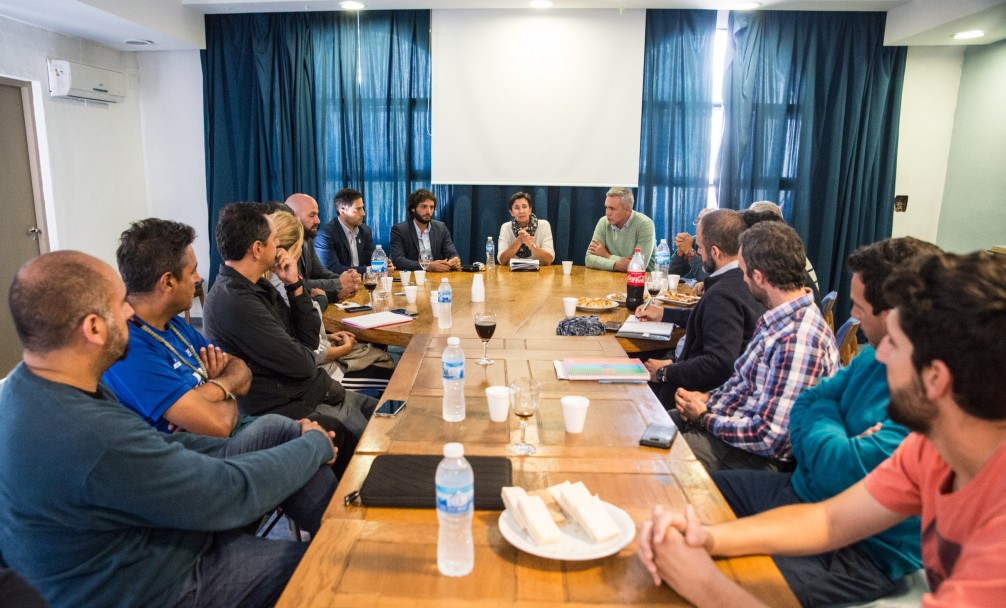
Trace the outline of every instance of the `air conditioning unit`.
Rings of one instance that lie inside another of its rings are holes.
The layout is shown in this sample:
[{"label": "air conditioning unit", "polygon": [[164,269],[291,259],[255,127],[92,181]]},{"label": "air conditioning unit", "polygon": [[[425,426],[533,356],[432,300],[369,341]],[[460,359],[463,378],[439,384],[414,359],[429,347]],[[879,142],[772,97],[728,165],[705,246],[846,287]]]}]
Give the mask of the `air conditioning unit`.
[{"label": "air conditioning unit", "polygon": [[114,103],[123,101],[126,93],[126,79],[123,73],[65,60],[48,59],[48,71],[50,95],[56,97],[68,97]]}]

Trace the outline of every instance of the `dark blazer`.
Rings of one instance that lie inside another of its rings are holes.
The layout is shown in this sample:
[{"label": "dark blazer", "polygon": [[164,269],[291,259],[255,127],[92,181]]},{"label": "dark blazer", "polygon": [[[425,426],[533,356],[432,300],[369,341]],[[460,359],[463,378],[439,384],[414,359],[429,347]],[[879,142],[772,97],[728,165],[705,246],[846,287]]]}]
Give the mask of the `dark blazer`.
[{"label": "dark blazer", "polygon": [[[393,226],[391,230],[390,256],[396,269],[405,270],[420,270],[419,257],[419,241],[413,220],[409,219]],[[449,231],[443,222],[432,220],[428,229],[433,259],[437,260],[450,259],[459,255],[452,241]]]},{"label": "dark blazer", "polygon": [[324,267],[338,275],[349,269],[354,268],[362,274],[369,266],[375,247],[371,229],[365,225],[361,225],[358,232],[356,241],[353,245],[357,248],[360,266],[352,266],[352,256],[347,236],[338,218],[334,218],[319,230],[314,242],[314,249]]},{"label": "dark blazer", "polygon": [[298,270],[305,283],[306,290],[317,288],[326,291],[326,296],[315,296],[322,310],[327,308],[329,301],[338,302],[338,293],[342,288],[339,276],[325,268],[321,263],[315,251],[315,247],[311,238],[305,238],[303,243],[301,256],[298,262]]},{"label": "dark blazer", "polygon": [[753,296],[744,281],[743,274],[738,267],[715,277],[706,277],[704,295],[694,310],[666,308],[662,320],[686,326],[686,342],[680,358],[676,362],[661,369],[657,376],[659,383],[651,383],[662,403],[669,408],[674,407],[674,393],[678,387],[696,391],[709,391],[721,385],[732,376],[734,363],[744,350],[753,335],[755,326],[765,309]]}]

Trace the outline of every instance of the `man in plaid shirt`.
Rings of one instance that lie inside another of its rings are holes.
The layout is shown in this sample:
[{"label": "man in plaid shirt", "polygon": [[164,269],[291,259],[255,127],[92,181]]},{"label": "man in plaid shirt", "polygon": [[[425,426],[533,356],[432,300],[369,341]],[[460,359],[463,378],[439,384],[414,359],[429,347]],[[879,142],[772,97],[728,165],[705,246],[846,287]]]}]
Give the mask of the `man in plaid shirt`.
[{"label": "man in plaid shirt", "polygon": [[801,391],[839,370],[839,358],[832,333],[815,304],[811,291],[804,286],[805,252],[800,238],[792,228],[782,222],[762,222],[741,234],[739,264],[751,292],[768,310],[759,321],[748,347],[735,364],[734,373],[726,383],[709,394],[678,389],[672,415],[697,458],[711,471],[737,468],[775,470],[787,469],[793,460],[788,431],[790,408]]}]

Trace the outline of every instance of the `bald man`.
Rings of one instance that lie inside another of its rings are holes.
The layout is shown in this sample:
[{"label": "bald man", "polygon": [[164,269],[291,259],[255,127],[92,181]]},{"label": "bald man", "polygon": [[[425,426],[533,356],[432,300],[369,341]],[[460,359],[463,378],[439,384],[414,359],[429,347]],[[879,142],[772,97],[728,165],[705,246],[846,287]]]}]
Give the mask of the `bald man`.
[{"label": "bald man", "polygon": [[[126,288],[111,266],[81,252],[59,251],[30,260],[13,279],[8,299],[15,327],[24,349],[23,361],[6,380],[0,392],[0,538],[4,561],[34,585],[52,606],[113,605],[272,606],[307,549],[305,543],[262,540],[241,530],[280,505],[301,525],[316,531],[337,483],[327,464],[334,456],[330,435],[316,423],[263,415],[234,439],[158,432],[122,404],[100,378],[107,368],[125,356],[128,344],[127,325],[134,312],[126,297]],[[51,298],[57,288],[67,297]]]},{"label": "bald man", "polygon": [[362,280],[358,272],[354,269],[347,270],[338,275],[326,268],[319,259],[314,246],[314,240],[320,224],[318,201],[306,194],[296,193],[287,198],[285,202],[292,210],[304,228],[304,240],[298,266],[299,271],[305,282],[305,286],[317,300],[318,290],[323,290],[327,297],[327,301],[323,302],[319,300],[322,310],[326,309],[328,301],[336,302],[353,297],[359,289]]}]

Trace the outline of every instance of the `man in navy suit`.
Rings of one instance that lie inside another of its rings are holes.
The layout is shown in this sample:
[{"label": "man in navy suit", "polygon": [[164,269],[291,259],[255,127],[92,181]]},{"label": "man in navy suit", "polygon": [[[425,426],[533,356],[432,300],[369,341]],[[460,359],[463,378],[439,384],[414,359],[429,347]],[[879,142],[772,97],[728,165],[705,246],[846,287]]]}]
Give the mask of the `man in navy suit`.
[{"label": "man in navy suit", "polygon": [[[314,245],[316,251],[323,265],[332,272],[341,273],[352,268],[362,274],[370,267],[375,245],[371,229],[363,223],[366,215],[362,193],[354,189],[346,188],[341,190],[335,195],[333,202],[337,215],[317,233]],[[389,259],[389,272],[395,269]]]},{"label": "man in navy suit", "polygon": [[433,272],[443,272],[460,269],[461,265],[459,256],[445,224],[432,219],[437,198],[429,190],[420,189],[410,194],[408,202],[409,219],[392,227],[391,233],[390,256],[396,266],[404,270],[421,270],[419,260],[421,251],[429,252],[432,259],[426,270]]}]

